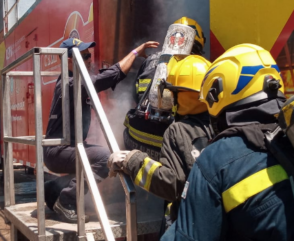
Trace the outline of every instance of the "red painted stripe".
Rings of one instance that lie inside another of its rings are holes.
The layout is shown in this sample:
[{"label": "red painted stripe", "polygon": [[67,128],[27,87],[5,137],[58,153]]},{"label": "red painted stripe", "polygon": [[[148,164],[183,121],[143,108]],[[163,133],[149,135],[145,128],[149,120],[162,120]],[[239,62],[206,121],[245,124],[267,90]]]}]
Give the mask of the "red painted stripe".
[{"label": "red painted stripe", "polygon": [[285,45],[290,36],[294,29],[294,11],[293,11],[287,22],[284,27],[275,43],[270,51],[274,59],[276,59],[280,53],[282,49]]},{"label": "red painted stripe", "polygon": [[222,54],[226,51],[225,50],[220,43],[216,37],[213,33],[214,32],[210,31],[210,61],[212,62]]}]

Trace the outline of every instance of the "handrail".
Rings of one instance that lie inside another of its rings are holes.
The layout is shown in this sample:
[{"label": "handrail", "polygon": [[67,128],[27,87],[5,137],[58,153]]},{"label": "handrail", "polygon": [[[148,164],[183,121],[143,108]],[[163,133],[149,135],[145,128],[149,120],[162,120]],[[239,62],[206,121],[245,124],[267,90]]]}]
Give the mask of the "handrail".
[{"label": "handrail", "polygon": [[[73,61],[74,63],[73,68],[74,86],[75,126],[75,132],[76,154],[76,168],[77,190],[77,196],[76,194],[77,201],[78,223],[78,236],[82,237],[86,235],[85,230],[85,222],[83,222],[82,218],[84,215],[84,197],[83,199],[84,191],[84,175],[83,171],[85,171],[87,183],[91,192],[97,214],[99,218],[104,235],[106,240],[114,241],[115,239],[109,224],[107,215],[102,201],[99,192],[97,185],[94,179],[93,171],[89,168],[89,162],[83,146],[82,108],[81,99],[81,79],[80,70],[78,67],[82,66],[89,76],[83,61],[78,62],[75,60],[81,58],[80,52],[76,53],[74,50],[73,57]],[[97,197],[93,195],[98,195]]]},{"label": "handrail", "polygon": [[[73,48],[74,77],[75,82],[73,87],[77,89],[77,93],[75,89],[75,101],[77,101],[80,94],[81,76],[84,81],[84,86],[91,100],[93,105],[92,105],[100,123],[105,137],[107,141],[109,147],[112,152],[119,151],[119,147],[117,143],[99,99],[89,74],[86,68],[83,60],[81,56],[80,52],[77,48]],[[120,179],[124,189],[126,197],[126,205],[127,239],[130,241],[137,241],[137,231],[136,208],[136,201],[135,196],[136,192],[134,184],[131,178],[127,175],[120,173]],[[105,229],[108,229],[108,226],[105,221],[100,219],[102,222],[103,231],[105,236],[109,235]],[[97,186],[95,185],[91,186],[90,184],[90,189],[96,192]],[[79,142],[77,140],[76,142],[78,148],[79,143],[82,143],[82,139],[80,135]],[[79,106],[75,105],[79,112],[81,113],[81,107],[79,102]],[[81,115],[76,116],[78,121],[81,122]],[[76,131],[76,140],[81,133],[81,129],[79,134]],[[88,177],[89,173],[86,173],[88,183],[91,184]],[[74,123],[79,126],[76,130],[80,128],[81,124],[76,122]],[[96,205],[96,210],[100,210],[101,206],[100,207]],[[90,173],[89,177],[94,174]],[[79,152],[79,156],[83,154]],[[97,214],[100,216],[105,216],[104,215]],[[78,114],[77,110],[74,112]],[[102,213],[106,210],[103,209]],[[82,159],[82,162],[86,161]],[[113,237],[108,237],[111,239]]]},{"label": "handrail", "polygon": [[[36,146],[36,158],[37,162],[36,169],[37,182],[36,183],[38,192],[37,193],[38,232],[38,240],[44,240],[46,231],[45,222],[44,193],[44,176],[43,153],[43,144],[53,144],[43,141],[42,112],[41,76],[53,76],[57,73],[41,72],[41,55],[50,54],[61,56],[61,71],[62,93],[63,123],[63,138],[53,140],[56,142],[61,142],[64,144],[70,144],[69,104],[68,106],[69,96],[67,51],[59,48],[33,48],[0,71],[2,76],[1,93],[1,97],[3,108],[1,108],[1,124],[3,124],[3,132],[2,134],[4,150],[4,169],[5,173],[4,177],[5,181],[5,207],[15,205],[15,197],[13,171],[13,164],[12,143],[22,143]],[[11,111],[10,96],[10,80],[9,71],[15,68],[27,60],[32,57],[33,59],[33,71],[11,71],[11,76],[33,76],[34,80],[34,89],[35,129],[36,135],[34,136],[20,137],[12,137]],[[11,233],[15,233],[16,229],[13,223],[11,226]]]},{"label": "handrail", "polygon": [[[3,105],[1,109],[1,118],[3,126],[3,132],[2,134],[4,151],[5,187],[5,207],[10,206],[15,204],[15,200],[13,168],[12,143],[21,143],[36,146],[37,173],[37,202],[38,224],[38,238],[43,240],[45,235],[44,193],[44,185],[43,146],[58,145],[68,145],[70,142],[69,94],[67,56],[67,50],[58,48],[33,48],[22,56],[4,68],[1,72],[2,77],[1,94],[1,98]],[[76,159],[77,171],[76,175],[77,181],[78,234],[80,238],[86,237],[84,219],[84,203],[83,170],[85,170],[86,176],[94,201],[95,205],[106,240],[114,240],[114,239],[100,195],[83,146],[82,132],[81,97],[81,79],[83,78],[87,92],[92,101],[94,109],[100,123],[110,149],[112,152],[120,150],[116,141],[85,65],[78,49],[73,48],[74,72],[74,90],[76,134]],[[42,131],[41,76],[54,76],[57,72],[51,72],[41,71],[40,60],[41,55],[61,55],[62,104],[63,116],[63,138],[59,139],[44,139]],[[35,122],[36,136],[27,136],[13,137],[12,134],[10,102],[10,78],[9,73],[12,76],[34,76],[35,100]],[[126,206],[127,238],[130,241],[137,241],[136,193],[135,187],[131,178],[124,174],[119,174],[125,193]],[[30,58],[33,57],[34,71],[11,71],[15,68]],[[11,225],[13,233],[15,230],[14,225]]]}]

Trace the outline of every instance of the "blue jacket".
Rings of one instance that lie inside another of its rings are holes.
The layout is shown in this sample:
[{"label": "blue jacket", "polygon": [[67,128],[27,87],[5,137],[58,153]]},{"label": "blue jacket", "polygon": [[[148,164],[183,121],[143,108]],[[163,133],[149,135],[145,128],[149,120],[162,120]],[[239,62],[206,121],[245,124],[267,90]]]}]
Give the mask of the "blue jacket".
[{"label": "blue jacket", "polygon": [[197,159],[191,171],[182,195],[182,199],[177,220],[167,231],[161,240],[165,241],[180,240],[215,241],[216,240],[263,240],[269,241],[273,240],[278,241],[294,240],[294,201],[289,180],[287,174],[274,158],[273,156],[266,151],[261,151],[256,148],[253,148],[245,137],[237,136],[232,137],[225,137],[213,143],[206,148]]}]

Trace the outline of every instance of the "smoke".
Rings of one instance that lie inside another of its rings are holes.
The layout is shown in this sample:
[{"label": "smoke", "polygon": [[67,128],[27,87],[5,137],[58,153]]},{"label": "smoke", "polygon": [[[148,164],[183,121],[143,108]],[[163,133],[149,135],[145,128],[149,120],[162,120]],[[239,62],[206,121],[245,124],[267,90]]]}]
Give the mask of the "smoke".
[{"label": "smoke", "polygon": [[[101,102],[115,137],[118,144],[121,149],[125,149],[124,144],[123,137],[124,125],[123,125],[126,114],[130,108],[133,108],[137,105],[134,99],[135,93],[135,81],[137,73],[136,69],[132,68],[128,74],[126,78],[116,85],[115,90],[109,89],[99,93],[98,96]],[[104,136],[102,129],[94,111],[92,111],[92,119],[90,128],[87,139],[88,143],[101,145],[106,146],[107,144],[106,139]],[[138,59],[137,67],[141,65],[142,61]],[[96,73],[97,68],[93,66],[92,71]],[[99,66],[96,63],[95,66]]]},{"label": "smoke", "polygon": [[[202,27],[208,39],[209,33],[209,2],[205,0],[186,0],[180,1],[172,0],[168,1],[154,0],[139,0],[133,2],[131,7],[127,4],[119,4],[115,1],[100,2],[100,8],[106,11],[113,11],[115,8],[117,12],[112,17],[107,19],[108,26],[114,26],[114,28],[101,28],[99,33],[103,38],[100,44],[101,60],[107,62],[111,65],[119,61],[133,49],[145,42],[151,40],[160,42],[160,46],[156,49],[147,49],[145,54],[149,55],[161,50],[169,26],[176,20],[184,16],[195,19]],[[135,84],[137,73],[144,59],[138,57],[134,62],[131,69],[126,78],[117,85],[114,91],[110,89],[99,94],[103,107],[120,148],[124,149],[123,132],[125,128],[123,124],[126,115],[129,110],[136,107],[135,97]],[[89,135],[95,130],[95,134],[99,129],[98,120],[95,125],[91,125]],[[96,136],[96,141],[102,141],[101,138]],[[209,40],[207,44],[209,47]]]},{"label": "smoke", "polygon": [[127,113],[131,108],[135,108],[136,104],[133,96],[135,95],[135,79],[137,74],[136,71],[130,71],[125,79],[120,82],[116,87],[114,91],[110,90],[107,90],[107,99],[103,106],[108,118],[115,136],[119,145],[121,149],[124,149],[123,132],[125,128],[123,124]]}]

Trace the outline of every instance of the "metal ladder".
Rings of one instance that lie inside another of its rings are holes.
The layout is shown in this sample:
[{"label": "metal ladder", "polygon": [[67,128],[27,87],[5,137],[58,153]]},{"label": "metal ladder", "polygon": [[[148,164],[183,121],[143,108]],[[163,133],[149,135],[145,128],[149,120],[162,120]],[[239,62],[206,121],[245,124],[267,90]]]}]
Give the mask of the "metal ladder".
[{"label": "metal ladder", "polygon": [[[13,170],[13,162],[12,143],[18,143],[36,146],[36,158],[37,162],[36,167],[37,203],[37,210],[38,224],[36,236],[30,236],[26,230],[19,223],[16,219],[11,220],[11,240],[17,240],[17,228],[29,239],[42,241],[46,240],[45,214],[44,199],[44,176],[43,153],[43,146],[70,145],[70,136],[69,99],[67,49],[55,48],[34,48],[10,64],[1,71],[2,78],[1,93],[2,106],[1,117],[3,125],[3,140],[4,154],[3,158],[4,162],[4,183],[5,209],[15,205],[14,177]],[[106,240],[114,240],[114,236],[110,226],[106,212],[83,145],[82,130],[81,85],[82,77],[85,86],[106,138],[110,149],[112,152],[120,150],[115,139],[105,114],[83,60],[78,49],[73,48],[74,75],[75,125],[76,145],[76,156],[77,200],[78,221],[77,240],[94,240],[93,234],[85,231],[84,214],[84,173],[91,192],[97,214]],[[63,114],[63,138],[59,139],[44,139],[43,133],[42,116],[41,76],[55,76],[60,74],[56,72],[41,71],[41,55],[59,55],[61,59],[62,102]],[[33,76],[34,80],[34,90],[35,94],[34,98],[35,118],[35,136],[25,136],[13,137],[12,132],[10,102],[10,76]],[[126,210],[126,235],[128,240],[137,241],[136,192],[135,187],[130,177],[120,173],[120,179],[125,192]],[[10,71],[32,57],[33,59],[33,71]]]}]

